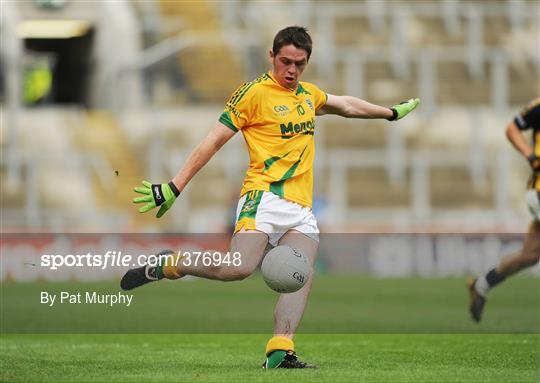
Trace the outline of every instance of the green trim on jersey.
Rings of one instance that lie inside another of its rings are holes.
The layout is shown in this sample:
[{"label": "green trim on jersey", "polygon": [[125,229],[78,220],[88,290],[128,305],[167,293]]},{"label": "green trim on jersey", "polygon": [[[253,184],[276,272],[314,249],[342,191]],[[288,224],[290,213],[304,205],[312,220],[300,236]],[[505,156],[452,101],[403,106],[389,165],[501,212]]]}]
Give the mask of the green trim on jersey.
[{"label": "green trim on jersey", "polygon": [[300,164],[301,160],[299,160],[293,164],[287,171],[280,180],[275,182],[271,183],[269,188],[270,192],[274,193],[282,198],[284,197],[284,184],[287,180],[293,176],[295,171],[299,164]]},{"label": "green trim on jersey", "polygon": [[265,171],[269,169],[274,163],[283,158],[287,156],[290,152],[290,151],[288,152],[282,156],[275,156],[268,159],[264,161],[264,166],[265,164],[264,171]]},{"label": "green trim on jersey", "polygon": [[253,85],[257,84],[265,80],[270,79],[271,79],[269,75],[265,73],[254,80],[250,82],[246,83],[245,83],[237,89],[231,97],[227,104],[229,104],[233,106],[237,105]]},{"label": "green trim on jersey", "polygon": [[238,221],[244,218],[250,218],[255,219],[256,214],[263,194],[265,192],[258,190],[254,190],[256,191],[251,191],[247,193],[245,201],[238,217]]},{"label": "green trim on jersey", "polygon": [[254,82],[244,84],[235,94],[231,99],[229,103],[233,106],[237,105],[247,92],[254,84]]},{"label": "green trim on jersey", "polygon": [[297,87],[296,95],[302,94],[303,93],[309,95],[311,95],[311,93],[309,92],[299,83]]},{"label": "green trim on jersey", "polygon": [[296,170],[302,159],[302,157],[307,147],[307,145],[300,155],[299,159],[288,169],[279,181],[274,182],[270,184],[269,191],[283,198],[284,198],[284,183],[293,176]]},{"label": "green trim on jersey", "polygon": [[238,132],[238,130],[234,125],[234,124],[231,119],[229,112],[225,111],[220,115],[219,122],[220,122],[235,132]]}]

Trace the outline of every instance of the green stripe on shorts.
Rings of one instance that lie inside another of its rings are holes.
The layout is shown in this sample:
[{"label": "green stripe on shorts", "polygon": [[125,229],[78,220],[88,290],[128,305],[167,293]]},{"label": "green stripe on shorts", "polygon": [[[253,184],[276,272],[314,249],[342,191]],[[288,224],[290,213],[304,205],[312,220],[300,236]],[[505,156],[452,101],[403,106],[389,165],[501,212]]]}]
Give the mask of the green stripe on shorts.
[{"label": "green stripe on shorts", "polygon": [[246,194],[246,199],[243,205],[239,215],[238,220],[239,221],[243,218],[250,218],[255,219],[256,213],[262,197],[264,191],[259,191],[251,191]]}]

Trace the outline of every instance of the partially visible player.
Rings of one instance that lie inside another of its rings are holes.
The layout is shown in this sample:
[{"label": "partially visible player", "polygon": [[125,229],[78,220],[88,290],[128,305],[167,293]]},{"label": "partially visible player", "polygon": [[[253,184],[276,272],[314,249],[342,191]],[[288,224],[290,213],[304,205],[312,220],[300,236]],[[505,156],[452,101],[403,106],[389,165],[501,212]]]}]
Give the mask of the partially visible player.
[{"label": "partially visible player", "polygon": [[[470,296],[470,312],[472,319],[476,322],[480,322],[488,293],[491,289],[501,283],[508,277],[539,262],[540,256],[540,97],[529,103],[514,119],[508,126],[506,132],[507,137],[517,151],[527,159],[532,169],[532,173],[528,185],[528,190],[526,194],[526,200],[533,218],[523,247],[519,252],[512,254],[505,259],[501,263],[486,274],[475,279],[469,278],[468,285]],[[532,146],[527,143],[521,132],[525,130],[532,130]]]},{"label": "partially visible player", "polygon": [[[291,246],[306,256],[312,269],[318,248],[318,226],[312,211],[314,139],[316,133],[315,116],[334,113],[348,118],[376,118],[392,120],[402,119],[418,105],[419,99],[413,99],[390,108],[379,106],[351,96],[338,96],[325,93],[313,84],[299,81],[308,64],[312,50],[312,40],[305,28],[295,26],[285,28],[276,34],[269,56],[272,70],[241,86],[233,93],[215,127],[190,155],[182,168],[169,183],[153,184],[143,180],[143,186],[134,189],[144,196],[133,199],[135,203],[145,203],[139,210],[141,214],[159,206],[158,219],[168,210],[191,179],[230,138],[240,131],[245,139],[250,161],[238,203],[235,233],[231,242],[231,251],[242,255],[241,263],[235,267],[212,265],[207,267],[178,259],[170,264],[153,267],[149,265],[128,271],[121,280],[122,289],[131,289],[162,278],[175,279],[188,275],[225,281],[242,280],[253,273],[262,260],[267,244]],[[293,338],[306,306],[313,277],[296,293],[280,294],[274,312],[274,336],[267,342],[265,368],[305,368],[314,366],[299,360],[296,356]]]}]

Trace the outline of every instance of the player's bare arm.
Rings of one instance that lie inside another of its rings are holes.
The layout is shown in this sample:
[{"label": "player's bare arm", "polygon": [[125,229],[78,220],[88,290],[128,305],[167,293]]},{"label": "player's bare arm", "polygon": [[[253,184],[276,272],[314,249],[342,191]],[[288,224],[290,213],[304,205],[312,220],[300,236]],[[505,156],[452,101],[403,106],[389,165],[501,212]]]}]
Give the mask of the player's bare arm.
[{"label": "player's bare arm", "polygon": [[340,96],[328,94],[328,98],[325,105],[317,111],[317,115],[333,114],[342,116],[348,118],[377,119],[397,120],[402,118],[416,108],[419,103],[419,99],[412,99],[389,108],[370,103],[357,97],[349,96]]},{"label": "player's bare arm", "polygon": [[328,95],[327,103],[322,108],[317,111],[317,115],[334,114],[349,118],[364,118],[368,119],[383,118],[391,118],[393,114],[390,108],[384,107],[370,103],[364,100],[351,96],[340,96],[329,94]]},{"label": "player's bare arm", "polygon": [[143,181],[141,186],[134,188],[134,191],[142,195],[133,199],[133,203],[140,204],[145,204],[138,209],[141,214],[147,212],[159,206],[160,208],[156,216],[158,219],[168,211],[187,184],[193,177],[212,157],[234,134],[235,132],[218,122],[215,127],[191,153],[183,167],[173,179],[173,180],[166,184],[152,184],[147,181]]},{"label": "player's bare arm", "polygon": [[235,132],[221,123],[219,121],[214,128],[209,133],[196,147],[191,153],[187,159],[185,164],[173,179],[172,181],[178,189],[181,192],[197,172],[208,163],[208,162],[230,138],[234,136]]},{"label": "player's bare arm", "polygon": [[517,151],[521,153],[525,158],[530,159],[531,156],[535,154],[532,148],[526,141],[522,133],[513,121],[508,124],[506,131],[506,135],[509,141],[510,141]]}]

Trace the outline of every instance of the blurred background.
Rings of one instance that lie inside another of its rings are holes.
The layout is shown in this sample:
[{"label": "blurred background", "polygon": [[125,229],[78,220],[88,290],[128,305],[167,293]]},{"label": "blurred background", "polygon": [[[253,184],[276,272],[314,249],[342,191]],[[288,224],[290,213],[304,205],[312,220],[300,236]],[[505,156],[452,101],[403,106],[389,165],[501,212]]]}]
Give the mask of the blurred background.
[{"label": "blurred background", "polygon": [[237,134],[196,177],[166,216],[158,221],[151,215],[140,215],[131,202],[134,188],[142,179],[163,183],[173,177],[190,151],[215,124],[229,95],[236,87],[271,69],[267,57],[275,32],[288,25],[306,25],[314,39],[314,52],[304,78],[332,94],[350,94],[388,107],[416,95],[423,100],[419,109],[400,122],[350,120],[328,116],[317,119],[314,211],[324,232],[404,232],[417,231],[524,232],[529,219],[523,196],[528,175],[528,163],[512,150],[503,133],[509,121],[528,101],[540,95],[540,2],[531,0],[485,1],[281,1],[143,1],[87,2],[63,0],[38,0],[22,2],[1,1],[0,95],[1,105],[1,217],[2,232],[229,232],[248,159],[242,138]]}]

